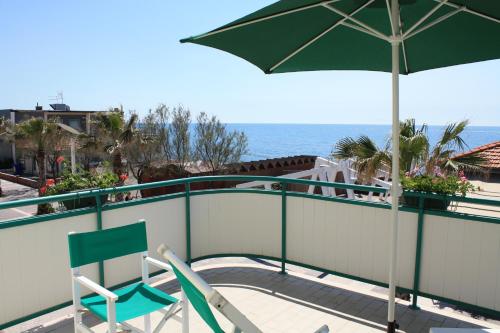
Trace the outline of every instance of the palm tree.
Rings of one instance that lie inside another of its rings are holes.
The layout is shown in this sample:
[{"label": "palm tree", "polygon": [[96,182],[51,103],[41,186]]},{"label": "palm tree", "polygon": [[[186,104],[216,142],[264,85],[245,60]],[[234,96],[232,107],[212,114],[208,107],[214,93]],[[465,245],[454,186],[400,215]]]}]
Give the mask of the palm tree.
[{"label": "palm tree", "polygon": [[369,181],[372,177],[376,176],[377,170],[389,170],[391,163],[391,155],[388,144],[382,149],[377,146],[369,137],[362,135],[356,140],[351,137],[347,137],[340,140],[335,147],[336,150],[332,153],[332,156],[338,159],[353,159],[354,166],[358,172],[358,179],[363,182]]},{"label": "palm tree", "polygon": [[[97,131],[99,132],[96,136],[100,142],[99,145],[103,147],[104,151],[108,153],[111,157],[112,168],[114,173],[118,176],[119,180],[117,185],[120,186],[124,184],[125,179],[122,175],[126,173],[126,166],[124,166],[122,162],[127,146],[133,142],[136,134],[136,125],[138,117],[136,113],[132,113],[128,119],[124,118],[123,110],[121,108],[118,112],[116,109],[108,112],[98,114],[96,119],[97,125]],[[124,196],[118,193],[115,200],[121,201]]]},{"label": "palm tree", "polygon": [[91,135],[86,133],[83,133],[78,136],[78,140],[79,144],[77,150],[82,162],[82,166],[84,171],[90,171],[90,164],[93,158],[102,156],[103,155],[99,140],[97,138],[95,135]]},{"label": "palm tree", "polygon": [[[417,128],[414,119],[408,119],[400,123],[400,170],[407,173],[417,169],[422,174],[435,175],[437,169],[439,173],[446,174],[450,172],[456,172],[461,169],[477,171],[481,170],[481,165],[484,160],[477,156],[458,159],[454,157],[459,151],[463,151],[467,146],[462,136],[463,132],[468,124],[467,120],[447,125],[437,143],[431,149],[427,133],[427,124]],[[338,159],[353,159],[361,181],[366,181],[375,176],[378,169],[390,170],[392,158],[390,151],[390,140],[388,140],[384,148],[380,149],[368,136],[361,136],[356,140],[350,137],[343,138],[336,144],[332,156]]]},{"label": "palm tree", "polygon": [[[18,146],[32,153],[36,161],[38,169],[38,190],[39,196],[43,196],[45,194],[46,176],[46,161],[47,153],[54,147],[60,146],[66,137],[65,133],[59,127],[55,121],[46,121],[41,118],[31,118],[14,126],[13,136]],[[37,214],[45,214],[52,211],[50,204],[43,204],[38,206]]]},{"label": "palm tree", "polygon": [[424,160],[425,160],[429,147],[429,143],[427,135],[427,125],[423,125],[419,128],[416,127],[415,119],[408,119],[400,123],[400,166],[401,170],[412,170]]},{"label": "palm tree", "polygon": [[477,172],[483,171],[482,165],[485,160],[477,154],[471,155],[467,157],[459,158],[453,158],[460,151],[464,151],[468,146],[463,139],[462,134],[469,122],[468,119],[460,122],[447,125],[438,141],[432,149],[428,152],[428,156],[426,160],[425,167],[426,173],[430,175],[437,169],[441,170],[445,174],[452,172],[456,172],[460,170],[465,170]]}]

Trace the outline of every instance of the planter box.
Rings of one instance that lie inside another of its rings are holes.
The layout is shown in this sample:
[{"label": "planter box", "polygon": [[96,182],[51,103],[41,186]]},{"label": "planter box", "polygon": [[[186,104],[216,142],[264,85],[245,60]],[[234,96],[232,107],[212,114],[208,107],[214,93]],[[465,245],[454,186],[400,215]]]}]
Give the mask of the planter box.
[{"label": "planter box", "polygon": [[[425,198],[424,201],[424,209],[444,210],[448,210],[447,209],[451,202],[451,200],[447,199],[443,199]],[[401,198],[401,203],[405,206],[414,208],[418,208],[419,206],[419,199],[418,197],[410,196],[403,194]]]},{"label": "planter box", "polygon": [[[84,198],[80,198],[69,200],[62,201],[62,204],[65,206],[66,210],[70,210],[88,207],[91,207],[96,206],[96,202],[95,197],[86,197]],[[105,204],[108,200],[108,196],[107,194],[105,195],[101,195],[101,204]]]}]

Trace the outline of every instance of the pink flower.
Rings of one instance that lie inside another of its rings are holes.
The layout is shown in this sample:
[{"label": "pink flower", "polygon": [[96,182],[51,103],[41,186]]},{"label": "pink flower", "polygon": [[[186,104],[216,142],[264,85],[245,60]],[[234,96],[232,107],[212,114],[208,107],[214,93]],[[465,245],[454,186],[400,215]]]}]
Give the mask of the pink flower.
[{"label": "pink flower", "polygon": [[435,166],[434,168],[434,172],[435,176],[442,177],[443,175],[439,166]]},{"label": "pink flower", "polygon": [[63,156],[59,156],[58,158],[57,156],[56,162],[59,164],[63,162],[64,160],[65,162],[65,158]]},{"label": "pink flower", "polygon": [[48,187],[44,186],[40,188],[40,192],[43,196],[46,192],[47,190],[47,188]]},{"label": "pink flower", "polygon": [[121,174],[119,177],[122,182],[123,182],[128,179],[128,175],[126,174]]},{"label": "pink flower", "polygon": [[55,185],[55,180],[53,179],[47,179],[46,182],[46,186],[51,186]]}]

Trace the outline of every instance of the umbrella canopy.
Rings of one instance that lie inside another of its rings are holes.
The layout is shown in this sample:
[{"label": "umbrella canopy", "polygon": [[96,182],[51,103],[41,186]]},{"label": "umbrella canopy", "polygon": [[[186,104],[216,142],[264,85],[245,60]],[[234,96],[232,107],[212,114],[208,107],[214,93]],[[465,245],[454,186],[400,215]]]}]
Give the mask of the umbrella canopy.
[{"label": "umbrella canopy", "polygon": [[[181,42],[189,42],[212,47],[231,53],[248,61],[267,73],[321,70],[363,70],[392,72],[390,39],[392,35],[391,21],[386,0],[333,0],[329,1],[307,0],[289,0],[277,2],[242,18],[207,33],[181,40]],[[493,59],[500,57],[500,1],[496,0],[400,0],[400,21],[402,40],[400,47],[400,73],[407,74],[430,69]]]},{"label": "umbrella canopy", "polygon": [[242,18],[207,33],[181,40],[215,48],[231,53],[252,63],[268,74],[301,71],[326,70],[363,70],[392,72],[392,147],[393,151],[392,172],[391,246],[389,279],[388,332],[395,332],[395,299],[398,225],[399,171],[399,74],[407,74],[430,69],[500,58],[500,0],[322,0],[281,0]]}]

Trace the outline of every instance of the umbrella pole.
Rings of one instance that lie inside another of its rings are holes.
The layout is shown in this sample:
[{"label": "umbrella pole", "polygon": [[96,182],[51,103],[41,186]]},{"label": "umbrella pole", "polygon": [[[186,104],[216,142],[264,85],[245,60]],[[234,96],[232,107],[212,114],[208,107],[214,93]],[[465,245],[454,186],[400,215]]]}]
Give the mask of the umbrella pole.
[{"label": "umbrella pole", "polygon": [[388,321],[387,330],[388,333],[394,333],[397,327],[395,319],[395,303],[396,281],[397,250],[398,236],[398,213],[399,197],[400,193],[399,186],[399,132],[399,63],[400,30],[399,25],[399,7],[398,0],[392,0],[391,11],[393,27],[392,56],[392,151],[392,176],[391,197],[392,201],[391,214],[391,241],[390,256],[389,279]]}]

